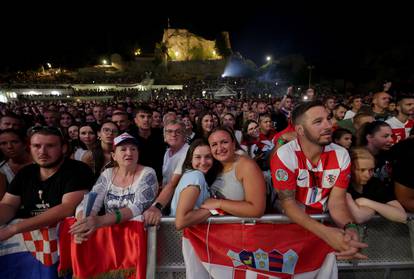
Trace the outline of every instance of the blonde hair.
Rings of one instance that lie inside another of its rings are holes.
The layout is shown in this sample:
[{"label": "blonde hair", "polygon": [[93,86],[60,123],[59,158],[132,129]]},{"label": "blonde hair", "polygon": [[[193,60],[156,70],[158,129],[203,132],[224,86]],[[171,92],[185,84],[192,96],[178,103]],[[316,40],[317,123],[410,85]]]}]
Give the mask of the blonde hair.
[{"label": "blonde hair", "polygon": [[351,161],[354,162],[355,160],[362,159],[369,159],[375,162],[375,158],[374,157],[370,152],[369,150],[364,147],[354,147],[356,148],[352,148],[350,152]]}]

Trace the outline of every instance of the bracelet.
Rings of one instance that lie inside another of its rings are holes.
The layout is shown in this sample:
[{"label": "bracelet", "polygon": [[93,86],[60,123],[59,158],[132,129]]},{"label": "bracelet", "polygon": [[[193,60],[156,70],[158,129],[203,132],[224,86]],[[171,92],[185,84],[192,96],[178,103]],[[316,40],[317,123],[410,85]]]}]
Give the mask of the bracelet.
[{"label": "bracelet", "polygon": [[116,219],[115,220],[115,224],[119,224],[120,223],[122,219],[122,215],[119,209],[115,209],[114,211]]},{"label": "bracelet", "polygon": [[280,145],[284,145],[286,142],[280,137],[279,139],[278,137],[277,143]]},{"label": "bracelet", "polygon": [[347,223],[346,226],[345,224],[343,228],[344,230],[349,229],[353,229],[358,230],[358,225],[352,222]]}]

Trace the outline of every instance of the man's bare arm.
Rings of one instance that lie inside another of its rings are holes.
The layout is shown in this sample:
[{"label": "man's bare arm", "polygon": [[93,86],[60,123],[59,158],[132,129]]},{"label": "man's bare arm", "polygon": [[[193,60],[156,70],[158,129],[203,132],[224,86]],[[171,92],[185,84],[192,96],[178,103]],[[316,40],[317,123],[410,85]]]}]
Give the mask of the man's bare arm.
[{"label": "man's bare arm", "polygon": [[304,210],[299,207],[295,198],[295,190],[277,190],[278,194],[281,201],[284,212],[292,221],[308,230],[316,235],[323,240],[334,249],[341,252],[345,255],[350,255],[351,257],[356,254],[358,250],[351,247],[345,240],[344,235],[344,231],[338,228],[326,226],[307,215]]},{"label": "man's bare arm", "polygon": [[324,233],[324,225],[319,222],[314,220],[308,215],[299,207],[295,198],[296,190],[277,190],[278,196],[281,202],[281,204],[285,214],[295,223],[299,224],[306,229],[312,232],[318,236],[323,239]]},{"label": "man's bare arm", "polygon": [[175,189],[181,177],[181,175],[175,174],[174,173],[171,179],[163,188],[161,192],[157,198],[156,197],[156,202],[160,202],[163,206],[165,206],[169,203],[172,198],[174,194]]},{"label": "man's bare arm", "polygon": [[13,194],[6,193],[0,203],[0,225],[4,225],[12,219],[13,219],[20,205],[21,200],[19,196],[11,195]]},{"label": "man's bare arm", "polygon": [[77,205],[81,202],[86,191],[77,191],[73,192],[67,193],[62,197],[62,203],[49,209],[46,211],[38,215],[21,221],[21,222],[14,224],[13,232],[18,233],[32,230],[41,228],[49,225],[53,225],[64,218],[73,215],[75,211]]},{"label": "man's bare arm", "polygon": [[343,228],[346,224],[350,222],[354,222],[354,219],[350,212],[350,211],[346,202],[346,189],[337,187],[333,187],[330,193],[328,201],[328,207],[330,215],[332,219],[339,228]]}]

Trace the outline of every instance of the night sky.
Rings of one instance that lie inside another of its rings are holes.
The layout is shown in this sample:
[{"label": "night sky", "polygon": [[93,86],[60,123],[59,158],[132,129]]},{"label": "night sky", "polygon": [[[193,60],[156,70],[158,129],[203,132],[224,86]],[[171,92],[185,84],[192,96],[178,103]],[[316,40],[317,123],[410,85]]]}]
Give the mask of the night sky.
[{"label": "night sky", "polygon": [[[0,71],[34,69],[43,63],[49,62],[57,66],[74,67],[94,64],[105,55],[116,52],[125,57],[131,53],[134,46],[139,45],[145,53],[152,53],[156,42],[160,41],[169,17],[172,28],[185,28],[208,39],[215,39],[222,30],[229,31],[233,50],[252,60],[259,66],[265,63],[265,56],[269,54],[275,57],[291,54],[302,54],[307,63],[315,65],[320,73],[326,73],[334,77],[351,76],[364,65],[377,57],[386,56],[385,63],[390,67],[408,68],[413,63],[414,43],[414,25],[409,5],[402,1],[393,1],[383,4],[372,1],[368,4],[364,1],[338,1],[311,3],[299,1],[291,1],[287,4],[280,1],[248,1],[244,4],[235,2],[224,4],[225,1],[194,1],[178,5],[179,1],[152,1],[154,5],[143,5],[141,1],[118,1],[112,3],[104,2],[92,4],[87,1],[80,3],[73,1],[61,1],[57,4],[40,4],[38,0],[33,4],[13,2],[13,7],[2,2],[2,37],[0,57]],[[187,10],[183,10],[185,4]]]}]

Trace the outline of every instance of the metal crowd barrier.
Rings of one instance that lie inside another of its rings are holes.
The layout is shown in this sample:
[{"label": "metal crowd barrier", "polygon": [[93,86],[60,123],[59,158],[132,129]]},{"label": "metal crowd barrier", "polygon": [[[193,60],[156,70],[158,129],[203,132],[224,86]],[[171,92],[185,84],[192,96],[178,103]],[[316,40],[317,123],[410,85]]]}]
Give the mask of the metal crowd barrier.
[{"label": "metal crowd barrier", "polygon": [[[399,278],[403,279],[414,278],[414,262],[412,245],[410,239],[410,234],[409,227],[413,227],[410,232],[414,235],[414,224],[409,226],[404,224],[391,222],[379,216],[375,216],[372,220],[365,225],[361,227],[360,235],[363,241],[370,246],[362,251],[370,259],[355,261],[338,261],[339,274],[339,278],[365,279],[374,278]],[[185,267],[182,252],[181,244],[182,233],[175,229],[174,218],[170,217],[163,217],[159,229],[152,227],[148,231],[147,279],[174,279],[185,278]],[[252,223],[257,222],[290,223],[289,218],[284,215],[266,215],[258,219],[254,219],[231,217],[211,217],[211,223]],[[322,222],[331,220],[328,215],[312,215],[313,218]]]}]

